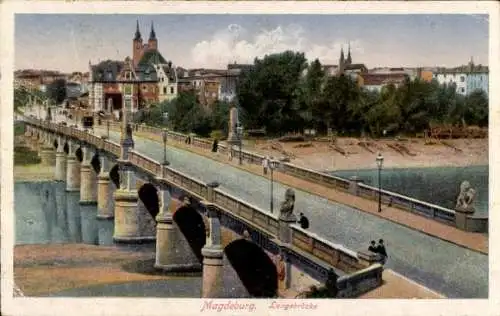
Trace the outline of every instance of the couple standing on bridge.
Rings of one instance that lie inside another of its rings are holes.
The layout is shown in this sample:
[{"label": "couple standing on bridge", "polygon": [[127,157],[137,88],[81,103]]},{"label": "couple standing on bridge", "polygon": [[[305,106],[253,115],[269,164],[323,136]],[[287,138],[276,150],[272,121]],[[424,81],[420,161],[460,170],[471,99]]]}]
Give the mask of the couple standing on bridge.
[{"label": "couple standing on bridge", "polygon": [[377,246],[375,240],[372,240],[370,243],[370,247],[369,245],[368,250],[372,252],[381,256],[382,265],[383,263],[384,265],[386,261],[388,256],[387,253],[384,243],[383,239],[379,239],[378,245]]}]

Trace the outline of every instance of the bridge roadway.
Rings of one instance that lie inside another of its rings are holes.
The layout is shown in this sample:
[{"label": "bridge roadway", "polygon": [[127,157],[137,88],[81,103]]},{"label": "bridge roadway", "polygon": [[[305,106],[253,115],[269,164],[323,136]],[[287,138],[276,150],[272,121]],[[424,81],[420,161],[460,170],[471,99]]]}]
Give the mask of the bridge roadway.
[{"label": "bridge roadway", "polygon": [[[300,190],[296,190],[295,212],[304,212],[310,219],[310,230],[330,240],[339,242],[354,250],[365,249],[368,245],[370,240],[384,238],[389,256],[386,267],[451,298],[488,298],[488,256],[461,247],[352,208]],[[173,168],[205,182],[218,181],[222,190],[263,209],[269,211],[270,181],[265,178],[193,153],[172,147],[167,145],[167,158]],[[163,144],[135,136],[135,150],[158,161],[163,160]],[[274,198],[275,212],[279,211],[279,204],[283,198],[287,186],[274,182]],[[120,136],[118,132],[110,131],[111,141],[119,142]],[[96,134],[100,135],[106,132],[101,129],[96,129]]]}]

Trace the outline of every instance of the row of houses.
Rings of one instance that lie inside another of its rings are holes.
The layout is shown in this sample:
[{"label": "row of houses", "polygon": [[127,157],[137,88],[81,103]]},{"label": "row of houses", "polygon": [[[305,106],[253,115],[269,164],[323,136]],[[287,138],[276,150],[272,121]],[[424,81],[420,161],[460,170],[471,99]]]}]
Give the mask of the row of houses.
[{"label": "row of houses", "polygon": [[[65,79],[73,88],[70,99],[79,99],[78,92],[85,97],[78,102],[79,106],[85,106],[95,111],[118,112],[127,101],[133,112],[154,103],[172,100],[183,91],[194,91],[200,103],[209,108],[217,100],[232,102],[235,98],[239,80],[241,73],[250,69],[254,65],[232,63],[225,69],[186,69],[175,65],[158,51],[158,40],[152,22],[148,41],[143,40],[138,23],[132,42],[132,57],[127,57],[123,60],[107,60],[92,64],[90,60],[87,73],[76,72],[65,74],[57,72],[29,70],[15,72],[16,85],[43,90],[43,87],[58,79]],[[380,68],[368,69],[364,63],[353,63],[351,51],[349,46],[346,58],[342,48],[337,65],[324,65],[325,74],[332,76],[342,74],[350,77],[361,87],[373,91],[380,91],[385,86],[392,84],[396,86],[403,84],[405,80],[419,78],[425,81],[437,80],[440,84],[455,84],[458,93],[466,95],[480,88],[488,94],[488,67],[474,64],[472,60],[468,65],[451,69],[439,68]]]},{"label": "row of houses", "polygon": [[14,86],[19,87],[23,86],[24,87],[31,90],[39,90],[44,91],[47,85],[52,83],[57,80],[64,80],[69,83],[78,84],[85,86],[87,85],[89,78],[89,73],[76,72],[68,73],[64,73],[56,71],[46,70],[38,70],[29,69],[25,70],[18,70],[14,72]]},{"label": "row of houses", "polygon": [[240,65],[235,63],[230,65],[225,69],[187,69],[176,66],[169,60],[162,55],[158,49],[158,40],[152,23],[148,40],[144,41],[137,22],[136,30],[132,43],[132,58],[128,57],[121,61],[105,60],[94,65],[89,61],[89,94],[90,106],[97,111],[104,111],[108,112],[119,111],[125,102],[130,102],[130,106],[133,112],[154,103],[172,100],[184,91],[194,91],[200,103],[209,108],[215,101],[220,100],[231,102],[236,97],[236,89],[241,72],[247,69],[252,65]]}]

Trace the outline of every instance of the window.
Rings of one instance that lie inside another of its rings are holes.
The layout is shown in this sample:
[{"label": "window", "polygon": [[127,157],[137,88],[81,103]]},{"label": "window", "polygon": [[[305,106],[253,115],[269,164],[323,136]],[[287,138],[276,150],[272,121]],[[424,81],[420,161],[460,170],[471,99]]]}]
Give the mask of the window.
[{"label": "window", "polygon": [[167,88],[165,87],[163,87],[163,94],[166,94],[167,92]]},{"label": "window", "polygon": [[170,93],[173,94],[174,94],[174,88],[172,87],[170,87]]},{"label": "window", "polygon": [[461,93],[464,93],[465,91],[466,90],[462,87],[460,90]]},{"label": "window", "polygon": [[147,90],[148,90],[146,85],[143,85],[142,87],[143,91],[147,92]]},{"label": "window", "polygon": [[465,80],[465,76],[461,76],[460,79],[461,82],[464,82]]}]

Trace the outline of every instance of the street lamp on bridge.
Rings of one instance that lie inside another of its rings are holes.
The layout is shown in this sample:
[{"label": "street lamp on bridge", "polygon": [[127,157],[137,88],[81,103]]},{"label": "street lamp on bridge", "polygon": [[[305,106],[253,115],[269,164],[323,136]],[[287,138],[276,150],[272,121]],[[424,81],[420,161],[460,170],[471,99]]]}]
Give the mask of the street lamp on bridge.
[{"label": "street lamp on bridge", "polygon": [[271,158],[270,162],[269,160],[270,178],[270,213],[273,213],[274,207],[273,198],[274,192],[274,182],[273,171],[279,167],[280,166],[280,162]]},{"label": "street lamp on bridge", "polygon": [[107,128],[107,137],[109,140],[110,136],[110,123],[109,118],[106,122]]},{"label": "street lamp on bridge", "polygon": [[383,165],[384,158],[379,151],[377,158],[376,156],[376,161],[378,169],[378,187],[379,191],[378,202],[378,210],[379,214],[382,210],[381,207],[381,172]]},{"label": "street lamp on bridge", "polygon": [[239,165],[242,165],[242,144],[243,130],[243,126],[238,123],[237,126],[238,143],[239,145]]},{"label": "street lamp on bridge", "polygon": [[168,160],[167,159],[166,151],[167,137],[167,130],[165,127],[162,132],[163,142],[164,155],[163,156],[163,165],[168,166],[169,164]]}]

